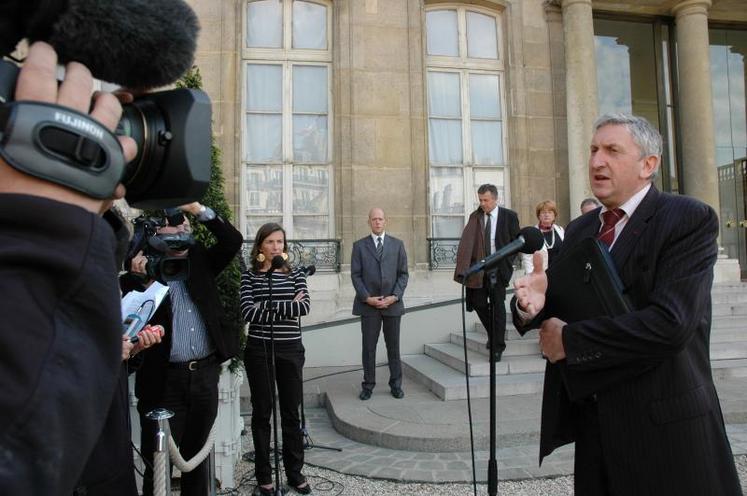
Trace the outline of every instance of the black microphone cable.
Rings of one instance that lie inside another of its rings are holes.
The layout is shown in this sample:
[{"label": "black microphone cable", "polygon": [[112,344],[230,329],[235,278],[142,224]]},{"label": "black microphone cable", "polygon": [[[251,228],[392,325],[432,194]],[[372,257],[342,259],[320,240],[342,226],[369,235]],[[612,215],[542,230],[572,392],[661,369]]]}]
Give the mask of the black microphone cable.
[{"label": "black microphone cable", "polygon": [[473,418],[471,404],[470,381],[469,376],[469,367],[466,330],[466,285],[467,277],[462,279],[461,291],[462,293],[462,300],[461,304],[463,344],[465,367],[465,379],[467,394],[467,402],[468,418],[470,438],[470,445],[472,472],[473,496],[477,496],[477,490],[474,441],[473,422]]}]

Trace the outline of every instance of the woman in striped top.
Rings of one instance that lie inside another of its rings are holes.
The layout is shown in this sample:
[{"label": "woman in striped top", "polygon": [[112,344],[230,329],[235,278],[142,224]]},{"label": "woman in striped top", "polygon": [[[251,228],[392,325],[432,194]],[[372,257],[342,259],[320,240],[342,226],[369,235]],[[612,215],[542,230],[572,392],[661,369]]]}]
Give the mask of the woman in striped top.
[{"label": "woman in striped top", "polygon": [[[251,394],[252,412],[251,428],[255,450],[255,469],[258,485],[253,495],[275,495],[270,461],[271,417],[274,388],[273,380],[277,384],[282,430],[282,455],[288,484],[299,494],[311,494],[311,488],[302,473],[304,451],[299,409],[302,398],[302,371],[305,359],[298,318],[308,314],[310,307],[310,301],[304,272],[292,269],[284,260],[280,268],[271,271],[275,257],[287,258],[287,247],[284,229],[277,223],[266,223],[258,230],[251,254],[251,268],[242,274],[240,298],[242,316],[250,324],[244,359]],[[272,373],[272,351],[274,347],[276,375]],[[272,305],[270,301],[270,279],[272,292]]]}]

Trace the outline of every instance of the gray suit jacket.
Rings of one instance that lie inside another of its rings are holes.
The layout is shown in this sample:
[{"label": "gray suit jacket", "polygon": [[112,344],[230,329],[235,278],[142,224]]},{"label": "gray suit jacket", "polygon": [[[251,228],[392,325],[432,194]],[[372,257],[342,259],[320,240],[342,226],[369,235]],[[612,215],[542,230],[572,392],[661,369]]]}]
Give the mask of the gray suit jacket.
[{"label": "gray suit jacket", "polygon": [[[398,239],[386,234],[384,240],[382,260],[377,259],[375,244],[370,234],[354,243],[351,260],[351,276],[356,295],[353,306],[353,315],[372,315],[378,312],[385,316],[398,316],[404,314],[403,295],[409,278],[407,263],[407,258],[403,242]],[[389,296],[396,295],[399,301],[384,310],[379,310],[367,304],[366,299],[370,296]]]}]

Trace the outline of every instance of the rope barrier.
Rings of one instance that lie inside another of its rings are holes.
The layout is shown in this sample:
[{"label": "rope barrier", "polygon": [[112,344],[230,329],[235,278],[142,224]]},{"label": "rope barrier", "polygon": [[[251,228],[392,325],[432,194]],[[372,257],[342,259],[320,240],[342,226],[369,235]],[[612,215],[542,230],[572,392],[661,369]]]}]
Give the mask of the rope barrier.
[{"label": "rope barrier", "polygon": [[168,455],[165,451],[161,452],[154,452],[154,459],[153,480],[154,496],[166,496],[167,486],[167,481],[166,479],[167,475]]},{"label": "rope barrier", "polygon": [[216,417],[205,444],[198,453],[193,456],[190,460],[186,461],[183,458],[172,436],[169,436],[169,440],[168,445],[172,463],[182,472],[191,472],[207,458],[213,446],[216,433],[217,417]]}]

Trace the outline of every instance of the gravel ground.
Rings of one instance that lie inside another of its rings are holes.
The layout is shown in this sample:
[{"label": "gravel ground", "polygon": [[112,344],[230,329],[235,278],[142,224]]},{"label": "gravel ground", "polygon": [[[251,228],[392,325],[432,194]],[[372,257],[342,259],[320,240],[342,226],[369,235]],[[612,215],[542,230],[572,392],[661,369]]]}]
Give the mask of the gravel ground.
[{"label": "gravel ground", "polygon": [[[350,476],[317,467],[306,466],[303,471],[312,486],[314,495],[323,496],[404,496],[429,496],[442,495],[465,496],[474,494],[470,484],[442,484],[404,483]],[[536,479],[516,481],[499,481],[497,491],[498,495],[525,496],[565,496],[573,494],[573,477],[568,476],[549,479]],[[237,468],[237,488],[218,492],[223,495],[250,496],[255,486],[253,472],[253,463],[241,460]],[[743,488],[747,491],[747,454],[735,457],[737,467]],[[477,494],[482,495],[487,494],[487,485],[478,483]],[[296,495],[292,491],[288,495]]]}]

